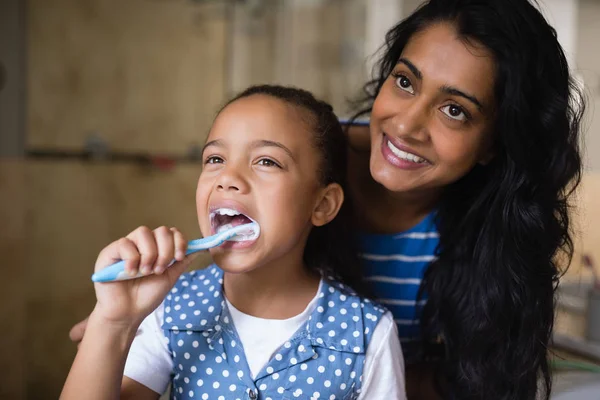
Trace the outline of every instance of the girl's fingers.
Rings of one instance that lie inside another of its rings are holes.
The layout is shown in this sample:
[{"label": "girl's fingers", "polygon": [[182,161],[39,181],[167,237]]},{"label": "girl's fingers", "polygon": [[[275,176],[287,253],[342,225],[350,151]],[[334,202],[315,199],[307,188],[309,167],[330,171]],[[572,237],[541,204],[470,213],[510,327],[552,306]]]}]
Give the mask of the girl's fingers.
[{"label": "girl's fingers", "polygon": [[200,253],[195,253],[190,255],[186,256],[184,260],[176,262],[169,268],[166,271],[170,284],[174,285],[181,274],[185,272],[185,271],[199,254]]},{"label": "girl's fingers", "polygon": [[175,246],[175,258],[177,261],[181,261],[185,258],[185,254],[187,250],[187,241],[182,233],[174,227],[170,228],[170,229],[173,234]]},{"label": "girl's fingers", "polygon": [[155,240],[157,244],[158,250],[158,256],[154,268],[156,273],[161,273],[166,269],[173,259],[175,254],[175,244],[173,234],[173,232],[164,226],[162,226],[154,230],[154,234]]},{"label": "girl's fingers", "polygon": [[[140,271],[145,275],[149,274],[155,264],[158,254],[158,250],[154,234],[150,229],[144,226],[141,226],[126,236],[136,244],[141,256],[139,267]],[[137,269],[131,272],[132,273],[137,273]]]},{"label": "girl's fingers", "polygon": [[122,238],[117,242],[119,257],[120,259],[125,261],[125,271],[131,276],[136,275],[139,268],[140,262],[140,252],[137,246],[131,239],[127,238]]}]

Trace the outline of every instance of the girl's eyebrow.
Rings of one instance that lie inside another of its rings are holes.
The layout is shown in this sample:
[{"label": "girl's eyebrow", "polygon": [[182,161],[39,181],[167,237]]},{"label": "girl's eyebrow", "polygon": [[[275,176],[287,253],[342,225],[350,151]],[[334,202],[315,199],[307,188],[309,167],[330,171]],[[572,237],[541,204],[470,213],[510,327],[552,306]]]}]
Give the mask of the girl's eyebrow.
[{"label": "girl's eyebrow", "polygon": [[[445,85],[440,88],[441,92],[462,97],[474,104],[481,113],[484,108],[482,104],[475,96],[468,94],[463,91],[451,86]],[[397,63],[405,65],[415,76],[419,81],[423,80],[423,76],[421,72],[412,62],[405,58],[400,58]]]},{"label": "girl's eyebrow", "polygon": [[222,140],[216,139],[217,140],[212,140],[208,142],[205,143],[202,149],[202,152],[200,153],[204,153],[205,149],[208,147],[212,146],[221,147],[225,147],[225,146]]},{"label": "girl's eyebrow", "polygon": [[[281,143],[276,141],[266,140],[256,140],[251,143],[250,148],[254,149],[262,147],[274,147],[279,148],[286,152],[292,160],[297,161],[290,149]],[[202,153],[204,153],[205,149],[212,146],[219,147],[226,147],[224,142],[219,139],[215,139],[217,140],[212,140],[206,143],[205,144],[202,149]]]},{"label": "girl's eyebrow", "polygon": [[253,141],[250,147],[254,149],[262,147],[274,147],[279,148],[286,152],[291,159],[295,161],[297,161],[296,160],[293,154],[290,149],[281,143],[276,141],[266,140],[255,140],[257,141]]}]

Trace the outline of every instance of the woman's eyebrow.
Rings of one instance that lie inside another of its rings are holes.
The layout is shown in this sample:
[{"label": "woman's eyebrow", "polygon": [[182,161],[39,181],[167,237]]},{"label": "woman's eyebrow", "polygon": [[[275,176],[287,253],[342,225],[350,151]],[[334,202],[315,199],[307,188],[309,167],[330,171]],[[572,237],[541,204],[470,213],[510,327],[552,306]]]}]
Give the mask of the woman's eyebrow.
[{"label": "woman's eyebrow", "polygon": [[462,97],[473,103],[478,109],[482,113],[484,108],[481,102],[474,96],[466,93],[456,88],[447,85],[443,85],[440,89],[441,92]]},{"label": "woman's eyebrow", "polygon": [[250,148],[254,149],[262,147],[274,147],[279,148],[286,152],[292,160],[297,161],[292,152],[290,149],[281,143],[276,141],[268,140],[257,140],[252,142]]},{"label": "woman's eyebrow", "polygon": [[417,79],[422,80],[422,74],[420,70],[411,62],[408,59],[404,58],[400,58],[397,63],[398,64],[403,64],[414,74]]},{"label": "woman's eyebrow", "polygon": [[[483,112],[484,107],[481,101],[480,101],[474,96],[454,87],[447,85],[445,85],[440,88],[441,92],[462,97],[473,103],[477,107],[480,112]],[[404,64],[413,74],[417,79],[422,80],[423,76],[421,72],[412,62],[405,58],[400,58],[396,64]]]}]

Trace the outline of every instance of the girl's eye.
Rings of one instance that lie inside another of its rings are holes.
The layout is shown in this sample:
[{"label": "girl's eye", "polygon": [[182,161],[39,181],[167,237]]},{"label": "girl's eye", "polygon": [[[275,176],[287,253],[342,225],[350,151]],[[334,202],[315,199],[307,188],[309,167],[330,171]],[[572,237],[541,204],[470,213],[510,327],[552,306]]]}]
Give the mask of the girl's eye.
[{"label": "girl's eye", "polygon": [[450,118],[459,121],[463,122],[467,120],[468,119],[468,115],[467,114],[462,107],[459,106],[454,104],[450,104],[441,108],[440,110],[446,115]]},{"label": "girl's eye", "polygon": [[224,161],[221,157],[217,156],[210,156],[206,158],[205,163],[206,164],[216,164],[223,163]]},{"label": "girl's eye", "polygon": [[401,74],[397,74],[393,75],[395,79],[395,85],[402,90],[407,92],[411,94],[414,94],[414,89],[409,79],[405,76]]},{"label": "girl's eye", "polygon": [[258,160],[257,164],[262,166],[271,167],[276,167],[281,168],[279,164],[272,160],[267,158],[263,158],[259,160]]}]

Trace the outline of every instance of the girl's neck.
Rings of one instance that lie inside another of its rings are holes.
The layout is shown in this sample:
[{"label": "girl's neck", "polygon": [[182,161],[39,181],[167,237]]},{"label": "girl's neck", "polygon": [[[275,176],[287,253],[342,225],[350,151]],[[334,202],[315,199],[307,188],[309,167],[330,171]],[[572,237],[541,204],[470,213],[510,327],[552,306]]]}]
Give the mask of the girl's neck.
[{"label": "girl's neck", "polygon": [[230,303],[237,309],[246,314],[265,319],[287,319],[302,313],[308,304],[315,297],[321,277],[315,272],[310,270],[303,265],[301,261],[297,263],[285,263],[281,261],[270,265],[264,265],[250,272],[238,274],[224,272],[224,292]]}]

